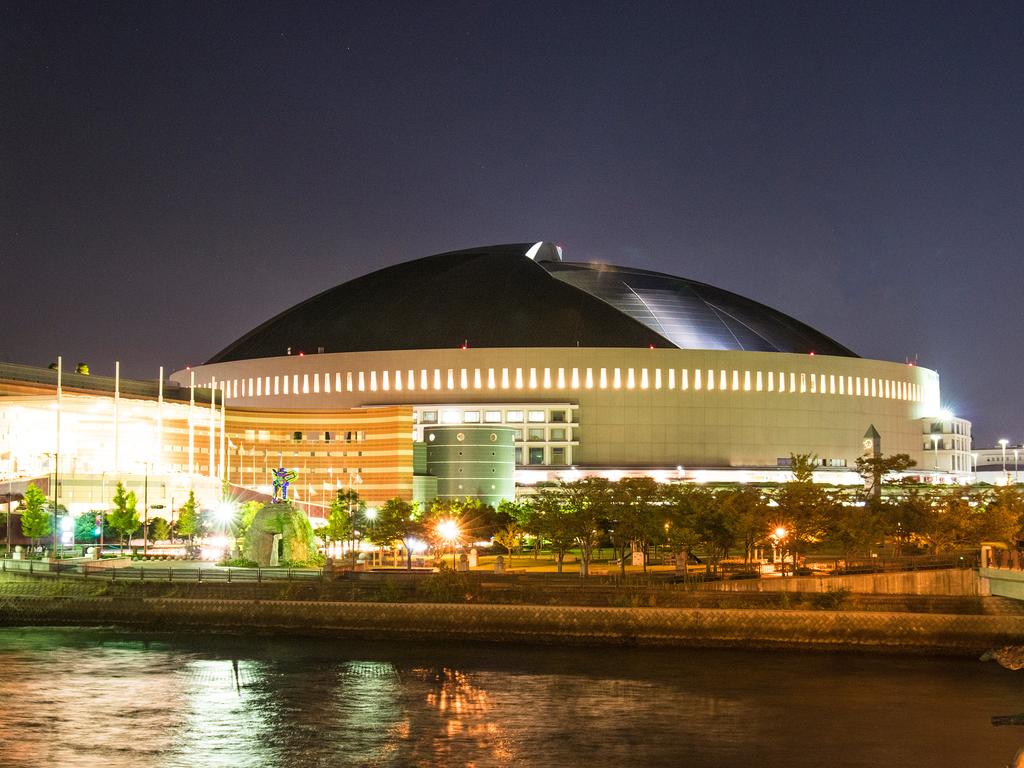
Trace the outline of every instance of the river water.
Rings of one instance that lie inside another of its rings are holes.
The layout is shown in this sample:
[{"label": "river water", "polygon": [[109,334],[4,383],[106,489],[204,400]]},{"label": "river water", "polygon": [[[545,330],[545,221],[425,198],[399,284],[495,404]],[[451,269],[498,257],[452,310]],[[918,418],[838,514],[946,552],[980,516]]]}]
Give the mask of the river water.
[{"label": "river water", "polygon": [[973,660],[675,649],[561,648],[249,638],[233,636],[143,635],[96,629],[0,629],[0,767],[41,766],[107,768],[264,768],[318,766],[687,766],[815,766],[1006,766],[1024,740],[1024,727],[991,727],[991,715],[1024,713],[1024,674]]}]

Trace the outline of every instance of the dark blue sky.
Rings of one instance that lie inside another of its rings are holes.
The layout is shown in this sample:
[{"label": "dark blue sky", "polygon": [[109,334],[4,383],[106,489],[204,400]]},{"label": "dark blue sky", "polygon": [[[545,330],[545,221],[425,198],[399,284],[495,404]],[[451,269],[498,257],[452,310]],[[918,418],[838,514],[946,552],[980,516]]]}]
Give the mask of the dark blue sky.
[{"label": "dark blue sky", "polygon": [[1024,439],[1021,281],[1024,234],[1024,7],[1017,3],[604,3],[586,2],[306,3],[0,3],[0,266],[3,275],[0,359],[47,365],[58,353],[107,373],[119,357],[127,374],[142,378],[204,360],[257,323],[315,292],[383,265],[462,246],[546,239],[560,242],[569,260],[602,260],[666,271],[720,285],[792,314],[867,357],[904,361],[909,356],[941,372],[945,403],[975,423],[976,444]]}]

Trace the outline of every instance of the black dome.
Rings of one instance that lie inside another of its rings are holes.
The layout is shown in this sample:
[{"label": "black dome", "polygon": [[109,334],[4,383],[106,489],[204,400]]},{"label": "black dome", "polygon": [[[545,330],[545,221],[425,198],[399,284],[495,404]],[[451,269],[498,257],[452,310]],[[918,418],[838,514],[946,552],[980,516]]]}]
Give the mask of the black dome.
[{"label": "black dome", "polygon": [[810,353],[856,357],[851,351],[808,326],[773,309],[712,286],[664,274],[616,266],[562,262],[560,250],[548,244],[531,243],[477,248],[436,255],[385,268],[335,287],[285,311],[239,339],[208,361],[212,363],[285,355],[289,352],[336,352],[450,348],[466,343],[472,347],[656,347]]}]

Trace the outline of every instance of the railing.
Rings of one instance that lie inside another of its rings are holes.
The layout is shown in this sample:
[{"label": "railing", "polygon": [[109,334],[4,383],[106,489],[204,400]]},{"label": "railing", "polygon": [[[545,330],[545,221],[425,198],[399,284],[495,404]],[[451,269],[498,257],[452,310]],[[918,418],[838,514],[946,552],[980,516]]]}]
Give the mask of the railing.
[{"label": "railing", "polygon": [[55,576],[69,576],[115,582],[120,581],[185,582],[191,583],[216,582],[230,583],[239,582],[323,581],[323,571],[318,569],[266,568],[231,568],[213,567],[209,568],[108,567],[92,561],[71,563],[56,561],[0,559],[0,572]]},{"label": "railing", "polygon": [[988,546],[982,546],[982,567],[1019,571],[1024,570],[1024,553],[1018,549],[1005,549]]}]

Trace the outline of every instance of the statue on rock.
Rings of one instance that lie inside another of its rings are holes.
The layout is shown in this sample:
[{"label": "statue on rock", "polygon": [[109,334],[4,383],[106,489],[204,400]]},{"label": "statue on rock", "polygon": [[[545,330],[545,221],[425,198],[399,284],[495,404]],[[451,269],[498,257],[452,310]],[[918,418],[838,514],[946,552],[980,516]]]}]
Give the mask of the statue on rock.
[{"label": "statue on rock", "polygon": [[256,563],[261,567],[269,567],[289,563],[308,563],[316,553],[315,539],[311,525],[306,515],[286,501],[269,503],[257,512],[245,535],[242,548],[243,557]]}]

